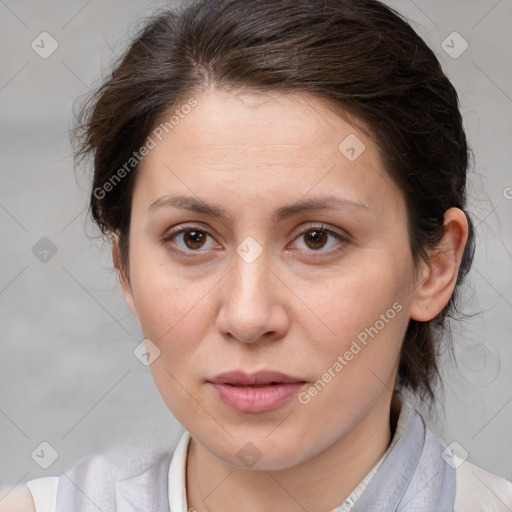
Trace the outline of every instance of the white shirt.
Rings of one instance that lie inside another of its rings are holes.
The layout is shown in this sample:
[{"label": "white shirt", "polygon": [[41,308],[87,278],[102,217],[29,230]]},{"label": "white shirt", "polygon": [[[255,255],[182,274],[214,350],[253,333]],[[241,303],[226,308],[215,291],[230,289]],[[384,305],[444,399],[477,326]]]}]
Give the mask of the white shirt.
[{"label": "white shirt", "polygon": [[[456,471],[456,484],[454,512],[512,512],[512,483],[501,477],[486,471],[454,455],[457,464]],[[188,508],[186,496],[186,463],[190,436],[189,432],[185,430],[173,454],[168,473],[169,507],[172,512],[188,512]],[[36,512],[55,512],[58,481],[60,477],[44,477],[31,480],[26,483],[34,499]],[[381,465],[387,453],[392,447],[392,442],[388,449],[342,505],[331,512],[349,512],[367,485],[371,478]]]}]

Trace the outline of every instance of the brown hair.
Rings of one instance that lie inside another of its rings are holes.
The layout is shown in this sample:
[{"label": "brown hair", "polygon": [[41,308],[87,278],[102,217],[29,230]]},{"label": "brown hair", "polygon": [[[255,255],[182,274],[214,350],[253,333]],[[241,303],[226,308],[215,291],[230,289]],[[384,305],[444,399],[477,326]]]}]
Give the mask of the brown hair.
[{"label": "brown hair", "polygon": [[[466,208],[466,172],[469,154],[456,91],[444,73],[435,55],[404,19],[392,9],[375,0],[198,0],[175,11],[168,9],[155,12],[133,38],[127,51],[120,57],[108,79],[82,105],[73,134],[76,164],[86,155],[94,155],[94,172],[89,211],[104,234],[119,233],[120,265],[128,277],[128,241],[132,194],[138,164],[131,159],[163,116],[181,103],[186,95],[211,84],[218,88],[269,91],[300,91],[321,97],[363,122],[380,148],[386,170],[403,194],[407,205],[410,245],[415,264],[439,243],[444,233],[444,212],[451,207]],[[398,388],[408,388],[424,399],[434,402],[434,386],[439,376],[437,361],[441,336],[446,329],[445,318],[455,312],[456,291],[471,265],[474,251],[474,227],[468,215],[469,234],[458,276],[455,292],[441,313],[428,323],[410,320],[403,344],[397,382]]]}]

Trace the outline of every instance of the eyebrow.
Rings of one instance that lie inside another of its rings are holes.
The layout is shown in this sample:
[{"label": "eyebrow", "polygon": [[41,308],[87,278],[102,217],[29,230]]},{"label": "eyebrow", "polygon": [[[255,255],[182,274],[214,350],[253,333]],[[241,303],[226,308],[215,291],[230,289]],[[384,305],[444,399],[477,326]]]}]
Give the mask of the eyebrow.
[{"label": "eyebrow", "polygon": [[[304,212],[321,211],[332,209],[350,209],[368,211],[370,210],[365,204],[342,198],[330,195],[305,200],[301,200],[292,204],[279,207],[272,213],[272,222],[278,222],[282,220]],[[225,221],[233,221],[233,216],[219,206],[196,198],[184,196],[163,196],[155,201],[149,206],[148,211],[153,212],[165,207],[177,207],[198,213],[215,216]]]}]

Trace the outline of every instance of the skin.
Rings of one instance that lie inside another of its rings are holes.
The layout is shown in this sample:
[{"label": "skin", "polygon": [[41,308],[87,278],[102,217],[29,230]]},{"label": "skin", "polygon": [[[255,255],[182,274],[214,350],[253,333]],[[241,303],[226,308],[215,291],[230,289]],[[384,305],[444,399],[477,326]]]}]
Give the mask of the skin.
[{"label": "skin", "polygon": [[[129,273],[122,270],[116,237],[113,255],[128,306],[139,319],[144,334],[161,352],[150,367],[163,401],[191,435],[186,474],[188,506],[200,511],[273,511],[277,502],[281,511],[330,511],[343,501],[383,454],[391,441],[390,410],[400,348],[410,318],[427,322],[441,311],[452,294],[467,235],[467,221],[463,212],[453,207],[445,213],[446,234],[439,247],[415,271],[408,241],[404,198],[384,170],[377,146],[360,126],[316,97],[303,94],[228,92],[210,88],[194,94],[198,103],[149,153],[140,166],[133,195],[129,247]],[[275,411],[253,414],[236,412],[224,406],[206,380],[224,371],[239,369],[249,373],[266,368],[296,376],[312,385],[346,352],[357,335],[374,324],[397,302],[402,308],[307,405],[294,398]],[[324,211],[305,211],[275,223],[271,213],[281,206],[329,194],[360,203],[362,207],[331,208]],[[147,210],[158,199],[172,194],[197,198],[219,205],[232,217],[228,219],[169,206]],[[338,150],[339,143],[353,133],[366,145],[362,154],[352,162]],[[235,251],[249,235],[264,251],[250,264]],[[262,455],[256,465],[248,469],[236,455],[250,441]],[[343,242],[328,234],[315,245],[310,230],[319,223],[346,238]],[[184,233],[164,241],[169,232],[186,224],[204,232],[202,242]]]},{"label": "skin", "polygon": [[36,512],[35,505],[32,498],[32,495],[26,485],[20,485],[13,488],[5,487],[0,487],[0,512]]}]

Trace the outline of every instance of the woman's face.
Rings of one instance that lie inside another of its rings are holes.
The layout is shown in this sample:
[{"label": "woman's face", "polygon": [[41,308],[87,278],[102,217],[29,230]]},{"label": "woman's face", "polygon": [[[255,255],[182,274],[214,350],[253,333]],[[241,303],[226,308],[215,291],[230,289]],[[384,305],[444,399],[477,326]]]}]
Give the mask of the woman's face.
[{"label": "woman's face", "polygon": [[[167,130],[152,139],[157,143],[141,164],[134,191],[129,238],[129,284],[122,282],[127,302],[140,321],[143,334],[161,351],[150,367],[159,390],[170,411],[203,447],[228,464],[243,467],[244,452],[259,459],[258,469],[285,469],[321,453],[356,427],[393,389],[401,344],[414,300],[413,264],[408,242],[405,201],[385,172],[375,142],[314,97],[297,93],[258,95],[245,92],[237,95],[210,89],[195,96]],[[243,388],[210,383],[220,373],[236,371],[252,374],[264,369],[289,375],[299,384]],[[192,206],[199,202],[209,205],[211,212]],[[182,196],[181,205],[172,197]]]}]

